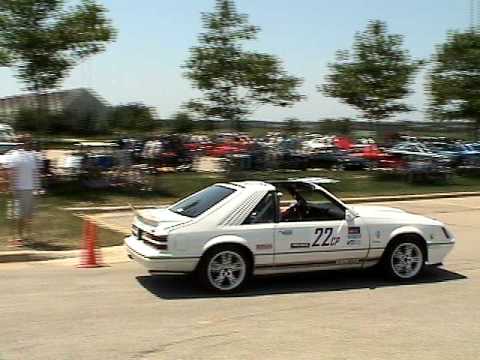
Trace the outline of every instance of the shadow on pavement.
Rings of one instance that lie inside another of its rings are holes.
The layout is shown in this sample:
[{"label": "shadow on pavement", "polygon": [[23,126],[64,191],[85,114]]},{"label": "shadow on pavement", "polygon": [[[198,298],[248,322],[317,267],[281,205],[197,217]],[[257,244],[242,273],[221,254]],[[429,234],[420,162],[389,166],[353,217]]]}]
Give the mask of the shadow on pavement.
[{"label": "shadow on pavement", "polygon": [[70,250],[72,249],[67,246],[65,246],[60,244],[56,244],[44,242],[36,241],[31,241],[26,243],[26,246],[22,249],[28,249],[44,251],[57,251]]},{"label": "shadow on pavement", "polygon": [[424,274],[416,280],[411,282],[400,283],[387,280],[380,273],[374,269],[359,271],[326,271],[283,275],[261,276],[253,278],[245,289],[239,293],[220,295],[200,289],[192,276],[136,276],[137,281],[146,289],[154,295],[160,298],[169,300],[180,299],[210,298],[223,297],[249,297],[266,295],[334,291],[341,291],[359,289],[366,289],[375,290],[376,288],[398,286],[427,284],[466,279],[466,276],[440,268],[433,267],[426,269]]}]

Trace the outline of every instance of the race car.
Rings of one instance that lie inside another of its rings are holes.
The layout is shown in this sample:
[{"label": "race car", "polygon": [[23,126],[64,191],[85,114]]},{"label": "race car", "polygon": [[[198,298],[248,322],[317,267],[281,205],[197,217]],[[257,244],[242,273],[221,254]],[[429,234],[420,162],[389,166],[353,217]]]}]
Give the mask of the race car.
[{"label": "race car", "polygon": [[132,235],[125,239],[126,248],[129,256],[147,268],[151,274],[165,274],[194,273],[206,288],[225,293],[240,290],[252,275],[369,267],[379,264],[386,274],[399,281],[409,281],[420,275],[426,265],[440,265],[454,246],[455,240],[451,232],[439,221],[387,207],[360,205],[347,205],[327,190],[324,184],[335,181],[319,178],[308,178],[265,182],[253,181],[219,183],[206,188],[166,208],[137,211],[132,227]]}]

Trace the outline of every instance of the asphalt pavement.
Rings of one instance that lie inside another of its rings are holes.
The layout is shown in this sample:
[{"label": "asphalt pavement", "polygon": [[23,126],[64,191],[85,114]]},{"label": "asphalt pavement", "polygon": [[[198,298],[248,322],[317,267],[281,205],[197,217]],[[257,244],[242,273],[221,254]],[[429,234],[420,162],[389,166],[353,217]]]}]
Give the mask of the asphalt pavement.
[{"label": "asphalt pavement", "polygon": [[480,243],[478,237],[480,226],[480,197],[430,200],[389,204],[445,221],[457,237],[457,245],[442,268],[429,270],[422,279],[412,284],[400,285],[386,281],[375,271],[328,272],[256,278],[242,294],[219,297],[201,291],[189,277],[151,277],[137,264],[118,258],[107,267],[96,269],[77,269],[75,259],[30,263],[0,264],[0,360],[14,360],[151,359],[366,359],[471,359],[480,359]]}]

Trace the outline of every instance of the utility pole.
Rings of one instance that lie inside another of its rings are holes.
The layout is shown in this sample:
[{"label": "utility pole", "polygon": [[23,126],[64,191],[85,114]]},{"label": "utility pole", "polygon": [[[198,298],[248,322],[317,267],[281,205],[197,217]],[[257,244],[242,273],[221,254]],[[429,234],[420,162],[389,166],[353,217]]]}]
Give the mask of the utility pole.
[{"label": "utility pole", "polygon": [[480,19],[480,7],[479,0],[470,0],[470,28],[473,32],[474,31],[478,30],[479,26],[478,20]]}]

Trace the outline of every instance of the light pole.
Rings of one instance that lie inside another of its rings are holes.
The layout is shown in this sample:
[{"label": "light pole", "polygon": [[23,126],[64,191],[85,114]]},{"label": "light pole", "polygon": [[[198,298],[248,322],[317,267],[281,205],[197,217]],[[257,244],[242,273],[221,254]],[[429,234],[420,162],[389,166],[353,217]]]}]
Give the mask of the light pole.
[{"label": "light pole", "polygon": [[478,20],[480,17],[480,11],[479,0],[470,0],[470,29],[475,32],[478,28]]}]

